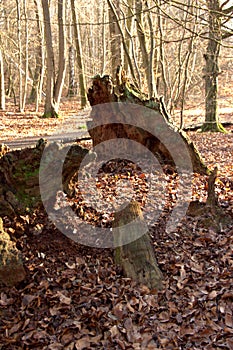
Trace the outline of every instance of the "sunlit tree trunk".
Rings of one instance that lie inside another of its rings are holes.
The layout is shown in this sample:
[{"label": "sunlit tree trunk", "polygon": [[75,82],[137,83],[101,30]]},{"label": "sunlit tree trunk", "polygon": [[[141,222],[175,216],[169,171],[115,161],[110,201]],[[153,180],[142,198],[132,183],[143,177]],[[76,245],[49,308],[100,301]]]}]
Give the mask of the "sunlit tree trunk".
[{"label": "sunlit tree trunk", "polygon": [[58,71],[54,89],[54,99],[57,106],[59,106],[62,92],[62,90],[64,83],[66,68],[66,61],[65,56],[66,52],[65,47],[65,22],[64,24],[65,13],[64,0],[59,0],[58,3],[58,17],[59,37],[59,54]]},{"label": "sunlit tree trunk", "polygon": [[219,121],[218,106],[218,86],[219,64],[219,57],[221,45],[222,38],[221,23],[221,15],[220,0],[207,0],[207,4],[209,13],[208,26],[209,24],[209,35],[207,49],[206,53],[204,56],[206,64],[205,65],[205,121],[202,127],[202,131],[220,131],[225,132],[225,130]]},{"label": "sunlit tree trunk", "polygon": [[[123,58],[122,51],[121,36],[120,34],[118,25],[117,25],[115,16],[114,12],[110,6],[109,11],[109,31],[110,35],[111,55],[111,71],[113,78],[115,75],[115,73],[118,66],[123,64],[122,63]],[[119,7],[119,0],[115,1],[114,0],[114,5],[112,4],[115,8],[116,13],[118,13]]]},{"label": "sunlit tree trunk", "polygon": [[58,112],[56,104],[55,106],[54,95],[55,73],[55,67],[53,47],[52,38],[52,33],[50,20],[50,16],[49,5],[47,0],[42,0],[43,13],[44,19],[44,25],[46,42],[47,60],[47,68],[46,91],[46,97],[43,117],[58,117]]},{"label": "sunlit tree trunk", "polygon": [[2,52],[0,49],[0,110],[5,110],[5,92],[4,75],[4,66]]},{"label": "sunlit tree trunk", "polygon": [[24,28],[25,34],[25,48],[24,52],[25,60],[25,67],[24,72],[25,70],[25,76],[24,87],[22,95],[22,109],[24,110],[25,108],[27,96],[28,78],[29,66],[28,68],[29,61],[29,57],[28,53],[29,47],[29,39],[28,24],[27,5],[27,0],[24,0],[23,3],[23,12],[25,24]]},{"label": "sunlit tree trunk", "polygon": [[[154,64],[154,43],[153,26],[149,10],[148,11],[147,14],[149,24],[150,38],[150,42],[149,49],[148,51],[146,36],[142,21],[142,0],[137,0],[135,1],[136,11],[136,21],[138,37],[139,40],[142,57],[142,63],[145,73],[147,83],[148,93],[150,98],[157,94],[156,89],[154,82],[154,70],[153,72]],[[148,5],[147,1],[146,4],[148,10]]]},{"label": "sunlit tree trunk", "polygon": [[64,81],[65,67],[65,41],[63,19],[64,15],[63,0],[58,1],[58,14],[59,36],[59,58],[58,75],[56,81],[55,74],[55,62],[53,49],[52,32],[51,27],[49,6],[47,0],[42,0],[45,34],[46,41],[47,61],[47,73],[46,96],[44,112],[43,117],[58,117],[58,111],[62,89]]},{"label": "sunlit tree trunk", "polygon": [[38,111],[39,105],[41,101],[42,95],[43,80],[44,76],[45,68],[45,63],[44,40],[44,28],[42,24],[43,22],[43,15],[42,10],[39,4],[38,5],[38,0],[34,0],[36,15],[37,27],[38,33],[37,38],[38,36],[38,47],[36,48],[36,52],[37,52],[35,60],[36,60],[36,65],[35,70],[33,76],[33,82],[29,100],[36,103],[36,111]]},{"label": "sunlit tree trunk", "polygon": [[106,55],[107,51],[106,46],[106,28],[105,24],[107,16],[106,15],[106,11],[104,7],[103,6],[102,19],[103,24],[102,27],[102,57],[101,59],[102,63],[102,67],[101,71],[103,75],[104,74],[106,67]]},{"label": "sunlit tree trunk", "polygon": [[74,30],[74,35],[76,50],[76,55],[79,72],[79,84],[81,99],[81,108],[85,108],[87,104],[86,85],[84,68],[83,61],[82,48],[80,32],[79,23],[77,14],[75,6],[75,1],[71,0],[72,20],[73,20]]},{"label": "sunlit tree trunk", "polygon": [[[123,48],[124,50],[125,56],[128,62],[130,70],[130,72],[136,86],[137,85],[138,87],[138,82],[135,75],[134,70],[133,63],[131,59],[130,54],[127,47],[124,34],[120,24],[118,15],[113,4],[111,0],[107,0],[109,7],[113,16],[112,18],[113,18],[117,26],[119,32],[121,36]],[[115,73],[114,71],[114,75],[115,77]]]},{"label": "sunlit tree trunk", "polygon": [[68,93],[68,97],[72,97],[77,95],[77,85],[75,79],[75,49],[73,45],[72,44],[69,48],[69,78]]},{"label": "sunlit tree trunk", "polygon": [[18,64],[19,82],[19,111],[22,112],[23,110],[23,103],[22,99],[23,89],[23,85],[22,78],[23,80],[22,73],[22,41],[21,22],[21,5],[20,0],[16,0],[17,10],[17,32],[18,50]]}]

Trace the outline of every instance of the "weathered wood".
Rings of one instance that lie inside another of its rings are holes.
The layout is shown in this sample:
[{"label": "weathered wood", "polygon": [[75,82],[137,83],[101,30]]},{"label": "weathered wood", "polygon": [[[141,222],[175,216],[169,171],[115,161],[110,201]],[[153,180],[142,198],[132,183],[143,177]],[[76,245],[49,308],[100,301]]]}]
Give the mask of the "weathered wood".
[{"label": "weathered wood", "polygon": [[208,182],[208,193],[207,200],[206,204],[212,208],[215,208],[217,205],[218,207],[218,199],[215,192],[215,182],[218,175],[218,169],[216,166],[213,171],[209,177]]},{"label": "weathered wood", "polygon": [[[12,216],[29,211],[36,207],[41,205],[41,201],[39,181],[39,173],[41,158],[46,144],[42,138],[38,142],[36,147],[13,151],[5,150],[0,158],[0,217],[5,215]],[[47,176],[43,179],[46,185],[49,201],[49,196],[59,190],[64,190],[69,193],[71,179],[78,170],[83,157],[88,153],[87,149],[77,145],[68,146],[52,143],[46,147],[46,155],[44,172]],[[63,160],[62,155],[67,152],[63,167],[62,180],[63,188],[57,188],[57,182],[54,175]]]},{"label": "weathered wood", "polygon": [[[102,77],[98,75],[94,77],[92,86],[88,92],[88,98],[91,106],[104,105],[101,109],[97,107],[93,108],[90,116],[92,120],[87,122],[88,130],[92,138],[94,147],[108,140],[119,138],[133,140],[148,148],[158,159],[163,164],[170,164],[175,166],[172,152],[168,150],[163,142],[157,137],[147,130],[146,126],[152,122],[162,134],[166,133],[174,139],[174,143],[178,140],[178,136],[183,140],[184,148],[186,144],[193,166],[194,172],[205,174],[210,174],[208,170],[195,146],[191,141],[186,133],[178,129],[169,121],[169,117],[164,106],[162,99],[148,99],[147,95],[143,94],[124,77],[121,80],[117,79],[119,85],[114,85],[111,78],[106,75]],[[121,102],[139,105],[145,107],[141,116],[142,109],[137,110],[132,108],[127,111],[127,119],[120,110],[119,112],[112,102]],[[136,121],[140,119],[142,126],[144,122],[145,128],[129,125],[128,120],[134,120],[134,117]],[[175,149],[177,145],[175,143],[172,148]],[[151,109],[155,112],[153,115]],[[136,115],[138,112],[140,115]],[[154,119],[151,119],[152,115]]]},{"label": "weathered wood", "polygon": [[9,286],[13,286],[22,281],[23,281],[26,276],[26,274],[21,257],[20,253],[16,247],[14,242],[12,242],[9,235],[4,231],[3,226],[3,222],[0,216],[0,287],[3,285]]},{"label": "weathered wood", "polygon": [[[115,258],[115,263],[121,266],[125,275],[131,278],[135,281],[146,286],[151,290],[158,290],[162,288],[162,273],[157,265],[154,252],[148,232],[143,232],[143,216],[138,202],[131,202],[127,207],[120,211],[115,213],[115,217],[113,230],[114,238],[114,243],[116,247],[114,252]],[[128,244],[124,244],[125,242],[129,242]],[[136,222],[132,224],[133,220]]]}]

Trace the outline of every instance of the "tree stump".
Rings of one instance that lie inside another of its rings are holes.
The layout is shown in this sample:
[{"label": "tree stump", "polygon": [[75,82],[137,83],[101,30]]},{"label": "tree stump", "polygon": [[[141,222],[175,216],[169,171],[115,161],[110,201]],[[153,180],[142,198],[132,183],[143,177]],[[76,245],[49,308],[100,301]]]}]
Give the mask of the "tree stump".
[{"label": "tree stump", "polygon": [[[153,248],[148,232],[143,233],[143,216],[138,202],[134,201],[121,211],[115,213],[115,218],[113,230],[115,248],[115,263],[121,266],[125,275],[138,283],[145,285],[151,290],[160,290],[162,287],[162,273],[157,265]],[[128,244],[124,244],[127,240]],[[133,220],[136,223],[132,224]]]},{"label": "tree stump", "polygon": [[[88,91],[88,99],[92,107],[91,116],[92,120],[87,122],[88,131],[93,141],[93,147],[99,145],[105,141],[118,138],[132,140],[136,141],[151,151],[158,159],[160,163],[175,166],[172,152],[177,152],[180,159],[184,158],[183,162],[184,166],[187,157],[184,151],[185,145],[192,163],[194,172],[206,175],[210,173],[195,146],[191,141],[186,133],[180,130],[171,123],[162,98],[156,99],[152,98],[150,99],[129,82],[124,76],[121,80],[118,76],[116,85],[114,85],[111,77],[107,75],[103,76],[98,75],[93,78],[92,86]],[[124,104],[128,104],[127,116],[120,109],[115,102]],[[160,135],[164,135],[167,140],[169,137],[170,151],[166,146],[166,142],[162,142]],[[182,140],[183,146],[176,145],[177,140]],[[135,124],[133,124],[139,120],[140,127]],[[137,109],[136,105],[142,107]],[[128,122],[132,120],[132,125]],[[153,134],[153,129],[157,131]],[[126,147],[126,156],[128,150]],[[177,146],[180,149],[176,150]]]}]

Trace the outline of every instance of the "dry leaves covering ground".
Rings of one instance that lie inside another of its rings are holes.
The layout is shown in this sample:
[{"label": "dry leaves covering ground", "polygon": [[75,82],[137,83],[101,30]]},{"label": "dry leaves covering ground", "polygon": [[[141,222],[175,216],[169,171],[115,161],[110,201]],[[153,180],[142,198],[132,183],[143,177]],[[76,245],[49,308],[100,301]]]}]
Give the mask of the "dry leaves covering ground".
[{"label": "dry leaves covering ground", "polygon": [[[187,215],[175,231],[168,234],[165,230],[165,222],[173,203],[176,199],[176,186],[175,175],[168,172],[166,176],[167,184],[167,206],[159,221],[149,228],[159,265],[164,274],[164,289],[156,295],[150,294],[145,286],[136,286],[134,282],[123,277],[120,269],[113,264],[112,251],[107,249],[93,249],[75,243],[59,232],[48,220],[43,210],[30,215],[19,218],[13,222],[5,218],[5,230],[17,239],[17,246],[22,252],[25,265],[27,269],[27,280],[16,287],[0,289],[0,350],[37,349],[59,350],[100,349],[146,349],[233,349],[233,218],[217,230],[215,224],[206,226],[200,216]],[[212,168],[217,164],[221,168],[216,187],[220,203],[228,217],[232,216],[233,201],[232,134],[206,134],[190,133],[207,164]],[[142,172],[125,164],[120,163],[117,176],[127,176],[137,190],[137,195],[142,204],[146,198],[147,190]],[[116,171],[115,166],[102,172],[98,185],[107,196],[113,196],[112,189],[115,185]],[[206,178],[195,175],[193,183],[193,199],[206,200]],[[82,207],[89,219],[98,225],[99,218],[82,203],[77,192],[72,204],[79,213]],[[42,131],[44,123],[52,125],[60,121],[46,120],[37,124],[36,132]],[[21,121],[20,115],[13,122]]]}]

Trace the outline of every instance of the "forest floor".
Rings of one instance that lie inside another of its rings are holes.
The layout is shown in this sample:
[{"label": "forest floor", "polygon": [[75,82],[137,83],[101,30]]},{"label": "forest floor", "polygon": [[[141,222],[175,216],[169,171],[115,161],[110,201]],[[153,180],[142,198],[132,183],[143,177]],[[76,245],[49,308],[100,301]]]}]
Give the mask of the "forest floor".
[{"label": "forest floor", "polygon": [[[21,250],[27,274],[26,280],[13,288],[2,287],[0,291],[0,350],[41,349],[56,350],[63,349],[72,350],[87,349],[113,350],[136,349],[197,349],[233,349],[233,176],[232,157],[233,153],[232,128],[227,127],[229,134],[188,132],[207,164],[212,169],[217,165],[219,169],[216,190],[222,212],[221,224],[213,215],[211,220],[202,212],[196,213],[189,210],[174,232],[166,233],[166,220],[176,200],[176,174],[166,173],[168,206],[155,224],[152,217],[149,231],[154,246],[158,264],[164,275],[164,288],[156,294],[151,294],[145,286],[137,286],[130,279],[124,278],[121,271],[113,262],[113,253],[111,249],[95,249],[76,243],[60,233],[48,219],[46,214],[42,209],[14,220],[4,217],[4,229],[17,241],[17,247]],[[13,110],[1,115],[0,140],[14,140],[20,138],[52,134],[62,129],[62,123],[78,113],[75,105],[65,103],[62,107],[63,117],[59,119],[40,119],[39,115],[29,110],[22,115]],[[144,181],[144,174],[126,164],[118,163],[119,176],[127,176],[138,191],[139,200],[146,201],[147,192]],[[205,202],[207,193],[207,176],[193,175],[192,200]],[[87,208],[77,195],[72,204],[74,210],[85,209],[91,223],[99,224],[99,218]],[[103,192],[109,192],[117,174],[109,169],[100,180]],[[202,116],[198,114],[187,117],[187,124],[204,121]],[[79,118],[80,131],[84,131],[86,112],[82,111]],[[222,120],[229,121],[233,111],[229,110]],[[155,200],[160,195],[154,192]]]}]

